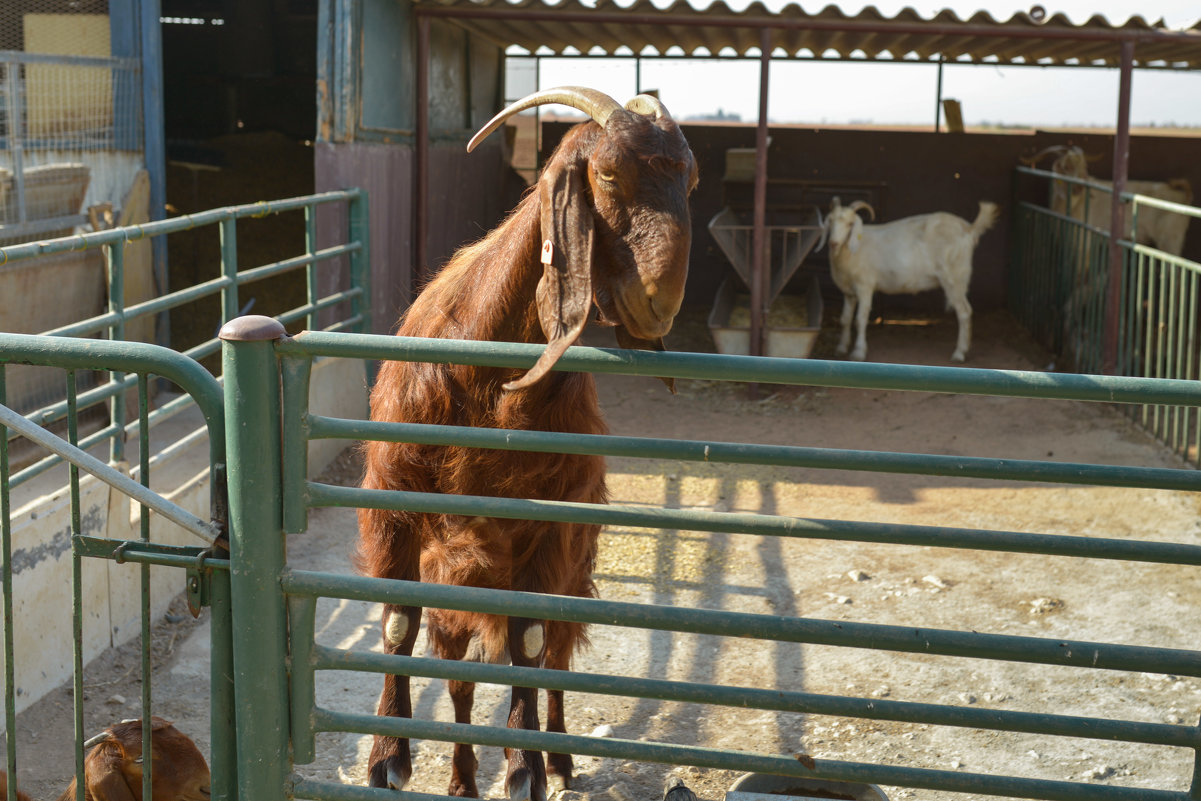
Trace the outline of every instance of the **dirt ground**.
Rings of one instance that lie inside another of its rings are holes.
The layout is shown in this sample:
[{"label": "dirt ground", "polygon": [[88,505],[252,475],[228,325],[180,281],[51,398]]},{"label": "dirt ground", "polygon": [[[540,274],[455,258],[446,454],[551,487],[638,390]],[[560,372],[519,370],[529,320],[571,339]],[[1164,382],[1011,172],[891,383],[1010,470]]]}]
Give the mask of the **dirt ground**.
[{"label": "dirt ground", "polygon": [[[915,547],[612,528],[603,532],[596,580],[605,599],[728,609],[754,613],[1189,648],[1201,641],[1201,584],[1188,568]],[[602,404],[614,434],[1173,467],[1181,463],[1109,406],[933,394],[766,387],[752,400],[744,387],[685,380],[674,397],[653,379],[600,377]],[[1187,677],[1084,670],[628,630],[597,626],[576,670],[954,705],[1195,724],[1201,709],[1201,679]],[[608,465],[614,502],[814,517],[1135,538],[1198,544],[1201,540],[1198,497],[1186,493],[879,474],[612,459]],[[1193,756],[1183,750],[1112,743],[574,694],[568,696],[568,730],[583,734],[976,773],[995,773],[1182,791],[1188,788]],[[156,632],[155,708],[208,748],[207,622],[172,616]],[[665,776],[680,774],[703,801],[720,801],[736,776],[724,771],[577,757],[577,782],[559,801],[653,801],[661,797]],[[39,799],[50,798],[65,785],[71,759],[57,752],[70,738],[69,693],[60,691],[18,720],[19,753],[39,756],[21,763],[21,785]],[[870,359],[894,363],[947,364],[956,329],[950,315],[932,320],[896,318],[869,328]],[[135,654],[126,649],[98,660],[87,669],[88,731],[139,712]],[[289,538],[289,561],[304,568],[346,572],[355,529],[352,512],[319,509],[309,533]],[[970,367],[1040,369],[1050,361],[1005,314],[978,314]],[[366,604],[322,602],[318,614],[318,642],[353,649],[379,648],[378,609]],[[324,733],[318,737],[318,759],[297,772],[323,780],[363,783],[369,738]],[[318,676],[318,704],[346,711],[372,712],[380,683],[373,677],[337,672]],[[449,778],[449,744],[414,741],[414,790],[443,793]],[[414,707],[422,718],[452,719],[442,682],[415,681]],[[712,350],[702,315],[685,317],[668,344],[680,350]],[[480,787],[487,797],[502,798],[500,749],[480,747]],[[477,694],[477,720],[503,726],[505,690],[482,685]],[[968,796],[884,786],[889,798],[960,799]],[[359,468],[346,456],[326,476],[332,482],[354,482]],[[830,357],[833,332],[826,330],[813,356]],[[589,344],[609,345],[607,337],[590,334]]]}]

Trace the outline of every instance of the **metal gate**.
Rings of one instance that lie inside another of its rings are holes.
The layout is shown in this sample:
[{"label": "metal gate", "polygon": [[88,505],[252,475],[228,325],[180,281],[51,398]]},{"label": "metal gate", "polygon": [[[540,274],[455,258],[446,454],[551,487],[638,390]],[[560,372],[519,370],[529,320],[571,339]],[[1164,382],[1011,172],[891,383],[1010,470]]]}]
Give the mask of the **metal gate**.
[{"label": "metal gate", "polygon": [[[1034,532],[799,518],[737,512],[366,491],[317,483],[304,478],[308,439],[378,439],[489,448],[845,471],[873,471],[994,480],[1199,491],[1201,472],[1184,469],[957,456],[371,423],[311,415],[305,408],[309,364],[316,356],[408,360],[524,368],[535,362],[540,346],[306,332],[291,338],[268,319],[241,318],[224,328],[231,527],[234,687],[238,717],[239,798],[384,799],[394,793],[305,778],[292,767],[313,761],[318,732],[350,732],[542,750],[659,763],[1021,798],[1183,801],[1201,798],[1201,730],[1197,725],[1068,715],[1049,708],[1023,711],[745,686],[545,670],[361,653],[315,643],[314,612],[319,598],[348,599],[714,635],[779,645],[815,644],[962,659],[1002,660],[1045,670],[1049,665],[1201,678],[1201,652],[1189,647],[1156,647],[656,605],[448,587],[301,570],[286,564],[285,534],[305,531],[310,508],[367,506],[486,517],[598,523],[603,525],[903,545],[1201,567],[1201,544],[1076,536],[1066,522],[1064,531]],[[758,751],[751,730],[736,750],[354,714],[316,704],[314,687],[324,671],[373,672],[529,686],[777,712],[1146,744],[1184,749],[1194,758],[1194,772],[1161,789],[1045,779],[908,765],[864,763]],[[1189,407],[1201,406],[1201,385],[1193,381],[778,359],[682,353],[656,353],[570,348],[556,369],[695,379]]]},{"label": "metal gate", "polygon": [[[5,693],[5,731],[9,733],[5,768],[9,776],[17,775],[17,757],[12,735],[16,728],[15,687],[13,547],[10,485],[9,432],[37,443],[68,464],[71,511],[71,630],[74,647],[75,774],[82,777],[85,733],[83,713],[83,559],[98,558],[141,566],[142,643],[149,643],[151,564],[184,569],[189,606],[212,609],[211,712],[214,725],[224,735],[214,739],[211,754],[215,798],[235,798],[236,748],[232,702],[229,593],[225,499],[225,442],[222,390],[216,379],[195,360],[154,345],[0,333],[0,528],[2,532]],[[204,418],[209,444],[209,475],[212,503],[211,520],[204,520],[149,489],[151,477],[149,383],[153,376],[172,382],[197,404]],[[136,378],[139,411],[137,424],[129,426],[139,440],[138,480],[80,447],[76,372],[97,369]],[[9,362],[60,368],[66,371],[66,441],[5,406],[5,367]],[[119,541],[88,535],[82,520],[81,475],[88,475],[140,503],[140,540]],[[174,546],[151,542],[151,512],[185,529],[206,544],[193,546]],[[150,742],[150,713],[153,708],[149,649],[142,648],[142,708],[144,712],[143,741]],[[153,767],[147,764],[144,776],[144,797],[149,798]],[[9,794],[15,794],[16,783],[9,783]]]}]

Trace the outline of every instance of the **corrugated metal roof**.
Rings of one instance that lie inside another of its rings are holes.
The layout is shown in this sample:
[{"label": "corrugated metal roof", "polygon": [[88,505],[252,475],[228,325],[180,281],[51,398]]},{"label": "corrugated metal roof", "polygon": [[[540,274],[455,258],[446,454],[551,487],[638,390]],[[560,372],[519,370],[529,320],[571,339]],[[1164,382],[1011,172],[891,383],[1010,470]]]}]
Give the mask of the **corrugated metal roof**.
[{"label": "corrugated metal roof", "polygon": [[870,60],[939,60],[1007,64],[1044,64],[1062,66],[1118,66],[1120,41],[1133,41],[1136,68],[1201,69],[1201,20],[1186,30],[1168,28],[1162,20],[1150,24],[1138,15],[1117,26],[1098,14],[1080,25],[1059,13],[1040,20],[1021,12],[1002,22],[981,11],[964,20],[948,9],[926,19],[909,7],[889,18],[870,6],[851,16],[832,5],[812,14],[793,3],[773,12],[758,1],[737,12],[720,0],[702,9],[680,0],[660,8],[649,0],[636,0],[627,6],[604,0],[589,5],[579,0],[561,0],[553,4],[540,0],[414,0],[416,14],[446,18],[484,38],[504,47],[516,46],[538,55],[626,55],[743,56],[759,54],[761,30],[767,30],[773,57],[856,58]]}]

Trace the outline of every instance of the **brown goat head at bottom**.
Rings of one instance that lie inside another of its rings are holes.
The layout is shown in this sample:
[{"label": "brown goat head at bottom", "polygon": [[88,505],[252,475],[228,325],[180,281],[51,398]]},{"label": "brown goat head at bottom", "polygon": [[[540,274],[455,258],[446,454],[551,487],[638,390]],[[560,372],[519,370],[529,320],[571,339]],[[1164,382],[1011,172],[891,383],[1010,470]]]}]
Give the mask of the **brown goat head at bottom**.
[{"label": "brown goat head at bottom", "polygon": [[[142,801],[144,756],[141,718],[116,723],[88,742],[95,744],[87,754],[84,761],[85,798],[89,801]],[[207,801],[210,797],[210,772],[205,758],[191,739],[174,727],[173,722],[152,715],[152,793],[154,801]],[[72,779],[68,788],[59,796],[58,801],[73,801],[76,796],[76,780]]]},{"label": "brown goat head at bottom", "polygon": [[[0,770],[0,801],[7,799],[8,787],[8,778],[5,771]],[[30,797],[18,789],[16,792],[17,801],[31,801]]]},{"label": "brown goat head at bottom", "polygon": [[[697,183],[697,164],[679,127],[658,99],[640,94],[623,106],[601,92],[578,86],[536,92],[504,109],[471,140],[469,151],[513,114],[544,103],[562,103],[587,113],[589,120],[571,128],[546,163],[536,186],[507,218],[480,241],[459,250],[428,283],[403,316],[397,332],[400,336],[546,344],[530,370],[384,360],[371,394],[371,418],[376,421],[602,435],[607,432],[591,373],[551,370],[595,314],[599,323],[613,327],[621,347],[660,350],[682,303],[692,237],[688,196]],[[596,524],[522,520],[361,508],[356,565],[360,573],[377,578],[589,598],[598,595],[593,577],[600,526]],[[372,441],[365,444],[363,488],[596,504],[608,501],[602,455],[548,453]],[[385,604],[381,624],[386,654],[411,656],[424,614],[430,647],[438,658],[509,662],[516,666],[569,671],[573,654],[588,643],[583,623]],[[571,755],[507,747],[504,786],[509,801],[545,801],[549,789],[570,788],[573,771]],[[377,734],[368,761],[368,784],[403,790],[413,776],[409,739]],[[449,796],[479,797],[473,746],[456,743],[453,752]],[[403,672],[385,675],[377,715],[412,717],[411,681]],[[538,689],[514,685],[507,715],[509,728],[539,730]],[[457,723],[471,724],[475,684],[458,680],[447,682]],[[545,731],[566,733],[563,690],[547,690]]]},{"label": "brown goat head at bottom", "polygon": [[498,113],[468,144],[469,151],[513,114],[540,104],[562,103],[587,113],[592,121],[570,129],[544,168],[536,187],[543,269],[536,293],[538,320],[549,347],[525,377],[506,385],[506,390],[529,386],[543,376],[582,332],[595,306],[599,324],[616,327],[618,343],[622,348],[664,350],[663,340],[682,304],[690,254],[691,220],[688,199],[698,180],[697,164],[680,128],[657,97],[638,95],[623,107],[604,93],[581,87],[563,87],[536,92]]}]

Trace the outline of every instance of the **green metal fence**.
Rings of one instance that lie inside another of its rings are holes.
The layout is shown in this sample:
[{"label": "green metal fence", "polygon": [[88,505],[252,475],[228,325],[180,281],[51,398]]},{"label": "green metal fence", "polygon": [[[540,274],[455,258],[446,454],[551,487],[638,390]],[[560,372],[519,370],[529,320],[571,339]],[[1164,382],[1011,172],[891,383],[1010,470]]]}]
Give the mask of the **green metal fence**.
[{"label": "green metal fence", "polygon": [[[1052,710],[1026,712],[588,673],[585,667],[572,673],[356,652],[315,642],[315,609],[318,598],[348,599],[734,637],[770,643],[816,644],[1030,664],[1201,677],[1200,651],[900,626],[449,587],[301,570],[286,564],[284,535],[306,531],[309,508],[372,507],[487,517],[581,522],[658,529],[865,542],[1201,566],[1201,545],[1072,535],[786,517],[762,514],[360,490],[307,481],[304,446],[309,438],[370,439],[733,464],[752,464],[1110,486],[1201,490],[1201,474],[1194,470],[675,440],[374,423],[321,417],[306,410],[308,364],[315,356],[404,360],[528,368],[542,349],[538,346],[312,332],[288,338],[266,321],[236,321],[225,329],[233,564],[256,565],[253,571],[234,571],[231,590],[235,609],[254,609],[245,631],[235,619],[234,673],[239,712],[239,783],[241,798],[384,799],[395,793],[304,778],[277,756],[288,752],[300,766],[314,760],[318,732],[351,732],[523,748],[662,763],[1024,798],[1182,801],[1201,798],[1201,778],[1180,777],[1189,790],[1116,786],[758,752],[753,731],[737,750],[362,715],[317,705],[314,687],[322,671],[348,670],[530,686],[700,704],[1160,745],[1199,752],[1199,726],[1065,715]],[[1201,406],[1201,385],[1194,381],[834,362],[677,353],[647,353],[574,347],[563,356],[556,369],[647,376],[1188,407]],[[266,668],[290,658],[290,676]]]},{"label": "green metal fence", "polygon": [[[143,742],[150,742],[150,717],[153,711],[150,660],[150,565],[163,565],[184,569],[190,606],[212,608],[211,712],[214,728],[225,734],[213,740],[211,754],[214,798],[233,799],[236,770],[230,651],[231,611],[229,596],[225,483],[225,436],[221,386],[195,361],[155,345],[0,333],[0,551],[3,594],[6,773],[17,777],[18,757],[38,763],[44,758],[36,752],[18,755],[15,738],[16,660],[31,656],[14,653],[12,491],[15,480],[9,469],[9,441],[16,436],[25,437],[69,464],[72,624],[74,663],[73,696],[75,731],[75,772],[82,778],[85,739],[113,721],[84,720],[84,699],[82,559],[92,557],[140,566]],[[149,441],[148,383],[154,376],[171,382],[192,398],[202,412],[209,443],[209,477],[212,508],[211,519],[205,521],[150,490],[151,464]],[[82,370],[101,370],[128,377],[138,387],[138,423],[126,429],[138,442],[138,481],[88,453],[81,443],[76,423],[80,406],[75,377]],[[65,415],[69,425],[65,441],[5,405],[5,372],[9,364],[26,364],[63,369],[66,390]],[[80,497],[81,474],[90,475],[136,500],[141,505],[139,541],[118,541],[88,535],[83,526]],[[152,512],[181,527],[206,544],[188,547],[157,544],[149,541]],[[150,798],[151,762],[145,761],[143,797]],[[16,782],[8,783],[9,801],[15,800]],[[79,781],[79,798],[83,798],[83,781]]]},{"label": "green metal fence", "polygon": [[[1041,344],[1060,357],[1063,367],[1082,373],[1102,373],[1104,357],[1105,322],[1109,313],[1109,231],[1090,226],[1088,204],[1094,191],[1113,191],[1101,184],[1021,166],[1017,175],[1088,187],[1080,219],[1032,202],[1014,200],[1014,242],[1011,250],[1009,307]],[[1118,241],[1122,253],[1115,374],[1144,377],[1191,379],[1201,376],[1201,343],[1199,339],[1198,296],[1201,291],[1201,264],[1121,237]],[[1201,466],[1201,422],[1192,408],[1148,404],[1129,408],[1127,414],[1193,465]],[[1133,230],[1137,230],[1139,210],[1156,209],[1201,220],[1201,209],[1129,193],[1122,195]]]},{"label": "green metal fence", "polygon": [[[102,248],[107,262],[108,312],[33,336],[0,332],[0,521],[3,525],[2,558],[7,772],[14,776],[17,760],[14,724],[16,704],[16,664],[34,655],[13,652],[13,554],[23,549],[12,542],[13,491],[67,462],[61,479],[70,492],[77,776],[82,769],[83,741],[113,721],[83,720],[82,558],[99,558],[141,566],[141,634],[144,737],[150,737],[150,564],[182,569],[175,594],[185,589],[193,611],[211,605],[213,625],[212,701],[214,798],[237,798],[227,540],[228,514],[222,381],[197,361],[221,348],[215,336],[181,354],[145,343],[125,341],[127,326],[207,297],[220,297],[218,318],[201,323],[214,331],[240,312],[239,289],[273,276],[300,272],[306,286],[306,302],[279,315],[279,321],[335,331],[364,331],[370,329],[366,194],[358,188],[213,210],[152,223],[0,248],[0,266],[48,254]],[[125,249],[131,243],[207,226],[221,241],[215,278],[128,307],[124,306]],[[150,485],[152,468],[207,437],[209,452],[208,490],[212,506],[210,520],[201,520],[162,496],[174,488]],[[81,471],[141,504],[141,539],[118,542],[87,534],[80,507]],[[305,236],[295,244],[299,255],[271,264],[246,267],[237,263],[237,221],[283,213],[304,214]],[[7,405],[8,364],[63,371],[61,399],[39,409],[19,413]],[[151,456],[151,429],[196,404],[203,419],[199,427]],[[317,209],[331,204],[347,209],[347,242],[318,249],[315,222]],[[186,547],[150,541],[151,514],[166,519],[208,542],[206,546]],[[343,259],[346,267],[345,289],[321,293],[317,271]],[[183,393],[165,402],[153,389],[164,382],[176,385]],[[87,431],[81,423],[89,409],[109,420]],[[19,440],[24,450],[14,467],[11,451]],[[83,388],[81,377],[93,378],[99,370],[102,379]],[[126,459],[127,443],[136,443],[136,458]],[[107,445],[108,460],[92,455]],[[152,777],[148,765],[143,778],[148,789]],[[136,396],[136,415],[125,407]],[[21,760],[39,760],[38,755],[25,753]]]},{"label": "green metal fence", "polygon": [[[277,316],[285,324],[301,322],[310,330],[370,331],[368,224],[367,195],[358,188],[285,199],[214,209],[155,222],[0,248],[0,269],[7,264],[44,255],[89,249],[103,249],[107,261],[107,313],[40,333],[60,337],[103,337],[113,341],[126,341],[126,328],[133,322],[155,317],[203,298],[220,297],[219,318],[204,323],[214,332],[240,313],[239,289],[272,277],[303,271],[306,287],[306,302]],[[124,252],[128,244],[207,226],[220,238],[220,258],[213,278],[125,308]],[[300,255],[269,264],[248,267],[239,264],[237,256],[237,221],[290,212],[304,214],[304,241],[295,243]],[[103,384],[80,395],[80,411],[109,402],[110,425],[85,437],[83,447],[109,441],[113,461],[124,460],[124,431],[127,419],[125,392],[135,386],[132,378],[115,373]],[[347,242],[324,248],[317,248],[316,225],[317,208],[332,204],[345,205],[348,223]],[[347,289],[321,295],[317,269],[336,259],[348,259]],[[65,419],[67,405],[60,400],[27,415],[43,426]],[[184,355],[198,360],[218,352],[220,344],[215,336],[184,351]],[[21,484],[59,463],[58,457],[50,457],[14,476],[14,484]],[[150,422],[170,416],[191,403],[187,396],[154,409]]]}]

